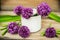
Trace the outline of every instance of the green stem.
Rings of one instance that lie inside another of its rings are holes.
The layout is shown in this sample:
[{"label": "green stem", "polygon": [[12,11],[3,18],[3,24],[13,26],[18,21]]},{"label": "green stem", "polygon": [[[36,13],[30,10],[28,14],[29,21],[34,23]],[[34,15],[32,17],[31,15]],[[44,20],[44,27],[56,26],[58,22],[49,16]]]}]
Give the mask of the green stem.
[{"label": "green stem", "polygon": [[[21,20],[21,16],[15,16],[11,15],[13,16],[9,15],[0,15],[0,22],[8,22],[13,21],[17,21]],[[60,16],[57,15],[52,12],[47,16],[50,18],[58,22],[60,22]],[[38,14],[35,14],[31,17],[35,16],[38,16]]]},{"label": "green stem", "polygon": [[59,34],[60,36],[60,30],[56,30],[56,34]]},{"label": "green stem", "polygon": [[47,16],[50,18],[58,22],[60,22],[60,16],[57,15],[52,12]]},{"label": "green stem", "polygon": [[15,21],[19,21],[21,17],[19,16],[15,16],[5,15],[1,15],[0,18],[0,22],[6,22]]},{"label": "green stem", "polygon": [[[20,26],[22,26],[22,22],[20,21]],[[23,20],[21,19],[21,20]],[[22,18],[22,17],[21,17]]]},{"label": "green stem", "polygon": [[49,27],[51,27],[52,23],[51,24],[50,22]]},{"label": "green stem", "polygon": [[7,29],[7,27],[4,27],[0,28],[1,31],[5,29]]},{"label": "green stem", "polygon": [[32,17],[37,16],[38,16],[38,13],[37,13],[32,16]]},{"label": "green stem", "polygon": [[20,15],[20,21],[18,23],[19,26],[22,26],[21,17]]},{"label": "green stem", "polygon": [[2,33],[2,37],[3,36],[7,33],[8,29],[4,29]]},{"label": "green stem", "polygon": [[43,32],[45,31],[41,32],[41,36],[45,36],[45,32]]}]

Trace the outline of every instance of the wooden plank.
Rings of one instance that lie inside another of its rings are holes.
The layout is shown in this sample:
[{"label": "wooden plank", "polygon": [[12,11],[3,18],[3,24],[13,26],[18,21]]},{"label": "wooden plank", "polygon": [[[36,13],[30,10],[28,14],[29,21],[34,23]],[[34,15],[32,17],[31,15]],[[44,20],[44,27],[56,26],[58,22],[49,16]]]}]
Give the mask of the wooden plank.
[{"label": "wooden plank", "polygon": [[59,7],[58,9],[58,1],[56,0],[2,0],[2,9],[5,10],[13,10],[13,8],[19,5],[21,5],[25,7],[29,7],[36,8],[37,6],[38,5],[42,2],[47,2],[52,9],[53,10],[58,11]]},{"label": "wooden plank", "polygon": [[[60,40],[60,34],[57,39],[57,37],[53,38],[49,38],[41,36],[41,32],[45,30],[47,28],[48,28],[50,23],[52,23],[51,27],[53,27],[57,30],[58,29],[60,29],[60,23],[57,22],[53,20],[47,18],[43,18],[45,19],[42,19],[42,23],[41,26],[42,24],[42,29],[39,31],[35,33],[31,33],[30,37],[29,37],[25,39],[32,40]],[[4,38],[7,37],[7,39],[21,39],[25,40],[22,38],[17,34],[13,35],[8,33],[4,36],[1,36],[1,33],[0,36],[0,37]],[[1,15],[15,15],[15,13],[11,11],[3,11],[2,10]],[[5,25],[3,24],[8,24],[10,22],[2,22],[4,23],[0,23],[2,24]],[[58,14],[60,13],[60,12],[54,12]],[[0,26],[1,26],[1,25],[0,24]]]}]

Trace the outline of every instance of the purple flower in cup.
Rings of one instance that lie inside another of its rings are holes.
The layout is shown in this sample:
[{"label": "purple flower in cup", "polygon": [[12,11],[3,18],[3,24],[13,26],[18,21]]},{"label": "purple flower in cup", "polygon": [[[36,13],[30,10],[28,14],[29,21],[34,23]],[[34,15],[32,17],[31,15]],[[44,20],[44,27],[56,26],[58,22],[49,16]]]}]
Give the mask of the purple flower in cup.
[{"label": "purple flower in cup", "polygon": [[51,8],[49,7],[47,3],[44,2],[42,3],[39,5],[38,4],[37,10],[38,14],[42,16],[46,16],[51,12]]},{"label": "purple flower in cup", "polygon": [[33,9],[31,8],[24,8],[22,12],[22,17],[27,18],[25,19],[29,19],[33,14]]},{"label": "purple flower in cup", "polygon": [[22,10],[25,9],[21,6],[16,6],[18,7],[14,8],[14,13],[15,13],[20,16],[22,14]]}]

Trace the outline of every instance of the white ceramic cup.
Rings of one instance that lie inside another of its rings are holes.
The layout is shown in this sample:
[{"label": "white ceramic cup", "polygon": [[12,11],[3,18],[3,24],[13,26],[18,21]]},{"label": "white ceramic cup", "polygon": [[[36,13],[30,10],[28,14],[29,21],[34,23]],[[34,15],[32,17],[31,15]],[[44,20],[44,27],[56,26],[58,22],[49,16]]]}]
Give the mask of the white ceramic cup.
[{"label": "white ceramic cup", "polygon": [[[41,16],[39,15],[40,16],[35,16],[28,19],[22,18],[24,17],[21,18],[22,26],[27,26],[29,28],[30,32],[36,32],[40,30],[41,28]],[[33,13],[35,14],[36,13],[36,9],[33,9]]]}]

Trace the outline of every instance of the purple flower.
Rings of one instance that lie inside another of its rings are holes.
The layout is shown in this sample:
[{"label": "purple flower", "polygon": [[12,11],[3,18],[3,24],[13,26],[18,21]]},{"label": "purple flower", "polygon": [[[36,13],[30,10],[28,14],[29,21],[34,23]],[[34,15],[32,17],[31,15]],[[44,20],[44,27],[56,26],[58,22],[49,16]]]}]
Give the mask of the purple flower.
[{"label": "purple flower", "polygon": [[37,11],[39,15],[43,16],[47,16],[51,11],[51,9],[48,5],[48,4],[44,2],[42,3],[37,7]]},{"label": "purple flower", "polygon": [[14,11],[17,15],[21,15],[22,13],[23,7],[21,6],[17,6],[14,10]]},{"label": "purple flower", "polygon": [[18,31],[19,35],[24,38],[28,37],[30,35],[30,31],[27,26],[22,26]]},{"label": "purple flower", "polygon": [[8,27],[8,32],[12,34],[18,33],[19,26],[17,26],[19,25],[14,22],[13,22],[9,24]]},{"label": "purple flower", "polygon": [[31,17],[33,15],[33,11],[32,8],[24,8],[22,12],[22,16],[27,19]]},{"label": "purple flower", "polygon": [[45,36],[51,38],[55,37],[56,35],[56,31],[52,26],[51,28],[47,28],[45,32]]}]

